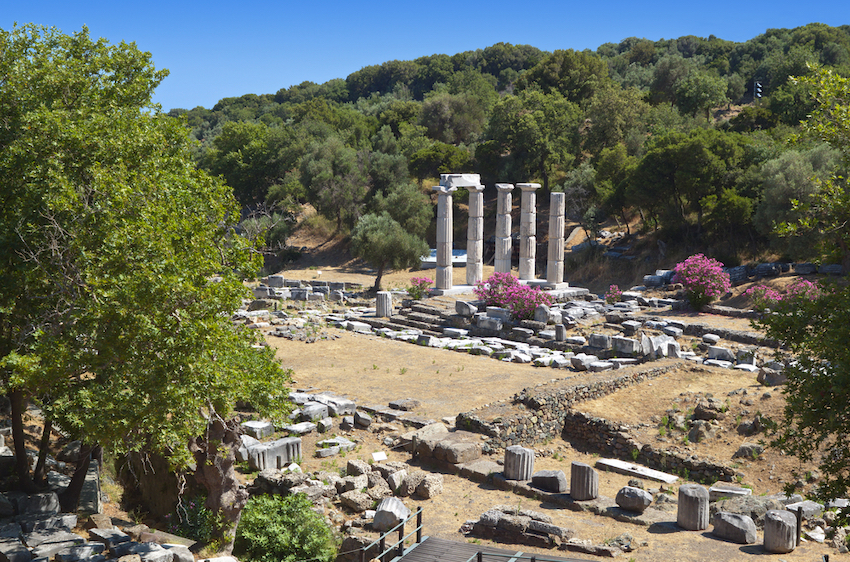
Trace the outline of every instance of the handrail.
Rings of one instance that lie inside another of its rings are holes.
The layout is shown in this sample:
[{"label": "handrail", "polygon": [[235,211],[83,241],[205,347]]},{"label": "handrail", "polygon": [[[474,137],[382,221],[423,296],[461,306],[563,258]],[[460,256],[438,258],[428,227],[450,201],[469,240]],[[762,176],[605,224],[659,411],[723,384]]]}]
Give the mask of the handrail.
[{"label": "handrail", "polygon": [[[381,550],[379,554],[373,557],[383,561],[385,555],[397,548],[397,556],[402,556],[404,552],[404,541],[415,533],[416,535],[416,543],[422,543],[422,508],[420,505],[415,512],[392,528],[388,530],[377,539],[368,545],[360,549],[360,562],[365,562],[366,552],[377,544]],[[404,535],[404,525],[416,516],[416,527],[408,535]],[[389,547],[385,546],[386,537],[398,529],[398,540]]]}]

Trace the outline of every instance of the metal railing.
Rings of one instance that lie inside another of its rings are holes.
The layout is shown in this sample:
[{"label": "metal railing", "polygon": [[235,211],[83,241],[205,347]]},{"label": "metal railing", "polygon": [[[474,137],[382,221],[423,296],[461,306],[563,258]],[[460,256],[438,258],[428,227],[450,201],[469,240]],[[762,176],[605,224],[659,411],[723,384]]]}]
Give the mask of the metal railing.
[{"label": "metal railing", "polygon": [[[391,529],[382,534],[379,538],[361,549],[360,554],[360,562],[366,562],[366,556],[368,551],[376,545],[379,545],[380,553],[373,557],[385,562],[385,556],[395,550],[395,557],[403,556],[405,552],[404,541],[411,537],[415,532],[417,544],[422,542],[422,507],[418,507],[415,513],[414,513]],[[411,533],[404,535],[404,530],[405,524],[414,518],[416,516],[416,526]],[[386,538],[397,530],[399,539],[388,547],[386,545]]]}]

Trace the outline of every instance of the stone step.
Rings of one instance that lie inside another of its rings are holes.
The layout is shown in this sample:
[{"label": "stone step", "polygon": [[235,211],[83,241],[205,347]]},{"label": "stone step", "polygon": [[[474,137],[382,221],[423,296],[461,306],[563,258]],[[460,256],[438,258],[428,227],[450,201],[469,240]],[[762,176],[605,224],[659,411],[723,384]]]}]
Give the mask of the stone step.
[{"label": "stone step", "polygon": [[382,318],[363,317],[359,320],[365,323],[376,329],[386,328],[391,330],[398,331],[406,330],[412,328],[420,329],[424,334],[436,337],[442,337],[442,330],[436,330],[428,324],[426,328],[411,325],[402,317],[395,316],[390,319]]}]

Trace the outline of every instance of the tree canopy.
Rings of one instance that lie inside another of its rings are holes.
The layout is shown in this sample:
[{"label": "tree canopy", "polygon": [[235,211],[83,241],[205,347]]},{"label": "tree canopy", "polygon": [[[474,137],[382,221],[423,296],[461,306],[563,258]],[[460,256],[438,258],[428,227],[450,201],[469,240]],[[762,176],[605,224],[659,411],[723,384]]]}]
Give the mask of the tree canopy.
[{"label": "tree canopy", "polygon": [[[230,186],[193,166],[189,140],[181,123],[161,113],[151,102],[151,94],[167,72],[155,69],[149,56],[131,44],[91,40],[87,28],[71,36],[34,25],[0,32],[0,107],[5,118],[0,123],[0,199],[0,385],[12,396],[15,444],[21,479],[30,481],[21,428],[21,409],[26,399],[37,400],[47,420],[90,446],[99,444],[118,453],[151,449],[169,455],[175,464],[188,463],[187,441],[202,434],[211,420],[227,420],[238,398],[275,417],[285,414],[287,374],[247,331],[234,329],[229,319],[244,297],[243,275],[252,275],[259,266],[252,242],[236,234],[239,214]],[[81,476],[79,468],[62,502],[67,509],[75,506]]]}]

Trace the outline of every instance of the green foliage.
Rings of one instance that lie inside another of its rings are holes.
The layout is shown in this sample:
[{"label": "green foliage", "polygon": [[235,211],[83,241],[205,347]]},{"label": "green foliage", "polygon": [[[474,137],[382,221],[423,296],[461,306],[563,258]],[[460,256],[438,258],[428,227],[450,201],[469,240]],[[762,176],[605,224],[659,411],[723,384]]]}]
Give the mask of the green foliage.
[{"label": "green foliage", "polygon": [[234,555],[247,562],[292,562],[309,560],[319,562],[330,562],[335,559],[337,550],[336,540],[331,530],[322,517],[312,510],[312,503],[302,494],[295,494],[284,497],[263,495],[251,497],[248,502],[238,527],[234,551]]},{"label": "green foliage", "polygon": [[2,204],[0,246],[0,377],[5,391],[21,390],[39,400],[49,388],[50,401],[41,402],[45,412],[70,435],[120,453],[144,447],[170,453],[175,463],[188,461],[187,441],[203,432],[208,422],[199,413],[228,417],[237,398],[246,400],[273,416],[283,414],[288,376],[275,362],[271,352],[252,348],[256,336],[233,328],[228,318],[245,294],[241,276],[254,274],[260,267],[251,241],[234,233],[240,214],[228,185],[193,167],[187,133],[181,122],[160,113],[151,103],[152,92],[166,73],[154,69],[149,56],[132,45],[90,40],[87,28],[69,37],[51,29],[27,26],[0,33],[0,75],[5,76],[0,101],[4,119],[0,131],[0,176]]},{"label": "green foliage", "polygon": [[[838,284],[823,289],[819,296],[809,291],[801,291],[785,296],[775,312],[755,321],[755,325],[796,353],[796,359],[784,371],[788,377],[785,391],[786,405],[782,424],[773,426],[776,433],[773,445],[807,463],[816,462],[823,477],[818,486],[817,497],[821,499],[844,497],[850,487],[850,453],[845,437],[848,431],[848,405],[850,401],[850,357],[845,349],[849,334],[846,319],[850,313],[850,287]],[[796,224],[785,224],[786,231],[816,236],[820,240],[824,251],[835,253],[846,267],[850,266],[848,246],[847,220],[850,215],[850,196],[842,178],[834,177],[821,183],[814,194],[801,206],[802,216]],[[817,92],[818,107],[806,125],[806,130],[840,150],[845,164],[850,163],[850,80],[823,69],[817,69],[806,80]]]},{"label": "green foliage", "polygon": [[339,137],[331,137],[325,140],[314,143],[302,159],[301,166],[301,182],[307,190],[308,198],[320,213],[336,221],[338,230],[344,225],[353,226],[362,212],[368,191],[368,172],[362,158],[355,149],[345,145]]},{"label": "green foliage", "polygon": [[376,267],[377,271],[374,289],[379,290],[381,286],[381,281],[385,268],[402,269],[408,268],[418,265],[420,258],[428,253],[428,247],[423,239],[408,231],[387,212],[383,211],[379,214],[369,213],[360,218],[352,232],[352,253]]},{"label": "green foliage", "polygon": [[[205,507],[204,503],[207,499],[202,496],[191,498],[182,498],[174,513],[166,514],[164,517],[168,532],[207,545],[213,540],[215,532],[220,523],[216,514]],[[216,547],[212,546],[211,550],[217,551]]]}]

